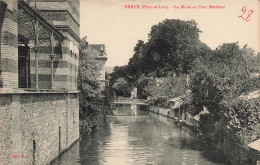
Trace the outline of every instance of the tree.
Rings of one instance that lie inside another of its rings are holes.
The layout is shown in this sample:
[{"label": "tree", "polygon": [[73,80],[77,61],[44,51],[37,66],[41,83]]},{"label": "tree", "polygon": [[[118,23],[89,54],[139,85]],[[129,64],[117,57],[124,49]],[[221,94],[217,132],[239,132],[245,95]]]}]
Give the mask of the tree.
[{"label": "tree", "polygon": [[227,44],[223,44],[214,51],[205,59],[198,58],[197,60],[194,60],[193,68],[191,76],[191,88],[193,95],[193,104],[197,106],[197,113],[202,110],[203,106],[207,107],[211,113],[217,115],[221,116],[222,112],[219,106],[222,100],[228,100],[237,97],[242,94],[240,89],[241,89],[244,82],[248,81],[250,77],[250,73],[245,59],[243,53],[243,49],[239,49],[238,43],[231,43]]},{"label": "tree", "polygon": [[81,92],[79,102],[80,100],[80,116],[81,118],[85,118],[91,114],[95,113],[100,110],[99,106],[102,98],[101,92],[102,90],[99,83],[98,79],[100,75],[100,67],[95,59],[95,58],[92,53],[88,51],[87,47],[87,43],[85,39],[82,39],[80,43],[79,63],[78,80],[78,88]]},{"label": "tree", "polygon": [[162,22],[158,24],[153,26],[149,34],[149,38],[148,42],[144,46],[145,55],[144,58],[146,74],[151,73],[158,77],[162,77],[167,76],[168,72],[173,70],[177,76],[181,74],[186,74],[191,69],[190,65],[197,55],[193,53],[196,48],[197,50],[199,43],[199,34],[200,30],[197,28],[197,24],[194,20],[188,21],[184,21],[171,19],[171,20],[167,19]]},{"label": "tree", "polygon": [[[125,89],[129,89],[133,86],[138,86],[139,96],[142,97],[146,97],[151,94],[149,91],[151,89],[140,89],[141,86],[149,88],[151,84],[147,86],[143,85],[149,82],[147,78],[141,84],[139,80],[140,78],[142,81],[142,76],[149,77],[154,77],[160,78],[165,77],[171,74],[172,77],[181,75],[188,74],[192,67],[193,60],[198,56],[204,57],[210,49],[206,45],[199,41],[199,30],[195,21],[191,20],[192,21],[170,20],[167,19],[162,22],[158,24],[153,26],[149,35],[149,39],[147,43],[141,40],[139,40],[134,48],[134,53],[132,58],[130,58],[128,65],[123,66],[119,67],[115,67],[114,72],[110,74],[111,79],[111,87],[118,78],[122,78],[126,81],[125,85]],[[121,96],[123,93],[121,90]],[[166,94],[170,96],[172,94]],[[119,91],[116,93],[119,94]],[[167,90],[169,89],[167,86]],[[152,93],[155,91],[151,91]]]},{"label": "tree", "polygon": [[131,78],[131,76],[129,74],[129,69],[127,65],[123,66],[117,66],[115,67],[113,72],[109,75],[110,77],[110,84],[112,87],[118,78],[122,78],[126,81],[128,82]]},{"label": "tree", "polygon": [[131,92],[133,88],[133,85],[132,85],[122,78],[120,78],[116,79],[116,80],[112,87],[115,91],[117,96],[129,97],[131,96]]},{"label": "tree", "polygon": [[157,90],[156,81],[155,79],[150,77],[145,77],[143,74],[138,80],[136,84],[137,88],[137,94],[138,98],[147,99],[147,97],[149,97],[154,96]]},{"label": "tree", "polygon": [[136,82],[140,77],[143,74],[144,70],[144,59],[143,55],[144,41],[141,40],[140,39],[134,48],[134,53],[133,57],[129,59],[128,65],[129,75],[131,75],[131,80],[129,80],[133,83],[137,83]]},{"label": "tree", "polygon": [[250,48],[246,48],[246,47],[245,45],[243,49],[241,49],[244,59],[245,58],[249,71],[253,73],[257,73],[258,72],[259,74],[260,69],[259,71],[260,61],[260,53],[255,53],[255,51],[254,50]]}]

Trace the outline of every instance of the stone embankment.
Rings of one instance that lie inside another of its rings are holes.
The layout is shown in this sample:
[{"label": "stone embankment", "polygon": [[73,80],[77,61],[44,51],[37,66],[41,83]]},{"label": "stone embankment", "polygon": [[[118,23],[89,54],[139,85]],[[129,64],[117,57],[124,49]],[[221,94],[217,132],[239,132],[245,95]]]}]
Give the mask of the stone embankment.
[{"label": "stone embankment", "polygon": [[5,93],[0,95],[0,111],[1,115],[0,122],[0,146],[2,153],[0,156],[0,164],[47,164],[49,163],[72,145],[79,137],[79,110],[78,94],[76,90],[74,93],[37,92],[32,93],[28,92],[14,93]]},{"label": "stone embankment", "polygon": [[176,113],[175,110],[171,109],[168,109],[160,107],[153,106],[149,106],[149,111],[153,112],[158,114],[175,120],[181,123],[193,128],[197,128],[198,127],[198,123],[190,114],[186,112],[187,113],[182,113],[180,116],[178,113],[178,117],[176,117]]}]

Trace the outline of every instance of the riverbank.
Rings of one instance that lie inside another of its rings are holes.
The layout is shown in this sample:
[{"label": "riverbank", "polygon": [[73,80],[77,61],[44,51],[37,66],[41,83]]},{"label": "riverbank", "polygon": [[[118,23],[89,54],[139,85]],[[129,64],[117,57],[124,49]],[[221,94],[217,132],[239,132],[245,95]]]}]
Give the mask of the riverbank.
[{"label": "riverbank", "polygon": [[[186,127],[180,127],[173,124],[173,120],[164,116],[144,110],[132,109],[130,105],[126,106],[118,106],[113,110],[114,114],[120,114],[118,115],[107,115],[107,123],[104,125],[99,125],[98,129],[87,136],[83,136],[69,151],[65,153],[54,162],[53,165],[71,164],[78,164],[79,161],[82,164],[102,164],[106,165],[115,164],[127,164],[131,165],[140,164],[190,164],[213,165],[224,165],[209,160],[201,154],[203,153],[196,149],[198,145],[197,139],[193,136],[192,131]],[[136,111],[136,113],[129,113],[129,111]]]},{"label": "riverbank", "polygon": [[103,111],[97,111],[86,117],[79,119],[79,127],[80,137],[85,136],[91,134],[91,133],[96,131],[99,127],[107,124],[107,115],[111,115],[113,114],[110,106],[108,105],[102,105],[101,109],[103,109]]},{"label": "riverbank", "polygon": [[168,118],[170,118],[183,125],[187,125],[186,126],[191,128],[197,130],[198,126],[198,123],[193,119],[194,118],[190,116],[192,115],[187,114],[185,119],[180,120],[175,117],[174,110],[170,109],[168,109],[160,107],[153,106],[149,106],[148,110],[154,113],[156,113],[160,115],[164,116]]},{"label": "riverbank", "polygon": [[96,114],[92,115],[85,119],[80,119],[79,124],[80,137],[81,136],[83,136],[88,135],[97,130],[99,126],[105,125],[106,123],[106,115],[99,113],[101,114]]},{"label": "riverbank", "polygon": [[[227,139],[222,143],[218,143],[218,145],[212,145],[212,147],[205,146],[203,145],[198,148],[203,151],[203,155],[207,157],[212,159],[213,161],[217,161],[221,160],[221,163],[231,164],[236,165],[241,163],[239,162],[243,162],[243,165],[255,165],[257,160],[259,160],[260,156],[260,154],[256,152],[258,151],[252,149],[247,146],[238,144],[237,142],[232,144],[232,140],[228,139]],[[149,106],[148,111],[152,112],[161,116],[167,117],[167,119],[165,119],[168,123],[168,119],[173,119],[173,124],[179,123],[177,124],[183,126],[185,126],[190,128],[194,131],[195,131],[198,136],[196,136],[197,140],[200,141],[201,144],[205,144],[205,141],[207,141],[210,139],[207,139],[200,134],[198,122],[192,122],[190,117],[186,114],[186,119],[184,120],[179,120],[174,117],[174,113],[173,110],[154,106]]]}]

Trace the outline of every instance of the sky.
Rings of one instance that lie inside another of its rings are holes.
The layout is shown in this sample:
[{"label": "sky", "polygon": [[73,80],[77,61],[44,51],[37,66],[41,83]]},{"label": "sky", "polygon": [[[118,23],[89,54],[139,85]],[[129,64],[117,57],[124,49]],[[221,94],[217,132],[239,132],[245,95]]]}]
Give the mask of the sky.
[{"label": "sky", "polygon": [[[128,61],[133,55],[133,49],[139,39],[147,42],[148,37],[151,27],[166,19],[195,20],[198,24],[199,29],[203,32],[200,35],[200,40],[205,43],[211,48],[214,49],[224,43],[237,42],[237,40],[242,48],[246,44],[257,52],[260,52],[260,22],[259,18],[260,2],[259,0],[80,0],[80,34],[81,38],[87,35],[87,40],[89,44],[105,44],[108,58],[105,66],[119,66],[126,65]],[[135,8],[126,8],[125,5],[156,6],[165,6],[169,9],[158,9],[151,8],[147,9]],[[219,9],[215,9],[209,8],[209,5],[225,6],[225,8]],[[187,6],[191,6],[191,8],[181,9],[181,5]],[[197,9],[192,9],[193,5],[197,7]],[[202,6],[206,6],[208,8],[202,8]]]}]

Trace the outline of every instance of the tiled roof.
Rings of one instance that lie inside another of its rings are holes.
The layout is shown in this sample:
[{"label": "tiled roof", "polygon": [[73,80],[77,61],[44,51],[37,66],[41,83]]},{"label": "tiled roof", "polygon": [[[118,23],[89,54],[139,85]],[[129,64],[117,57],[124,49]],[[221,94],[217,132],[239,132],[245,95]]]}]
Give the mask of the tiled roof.
[{"label": "tiled roof", "polygon": [[260,139],[257,140],[249,144],[248,146],[259,151],[260,151]]},{"label": "tiled roof", "polygon": [[250,94],[244,95],[239,96],[246,99],[252,99],[260,97],[260,89],[256,90],[252,92],[248,93]]},{"label": "tiled roof", "polygon": [[106,56],[106,52],[105,45],[103,44],[92,44],[88,45],[91,46],[95,49],[101,54],[98,55],[102,56]]}]

